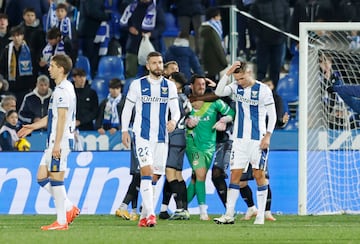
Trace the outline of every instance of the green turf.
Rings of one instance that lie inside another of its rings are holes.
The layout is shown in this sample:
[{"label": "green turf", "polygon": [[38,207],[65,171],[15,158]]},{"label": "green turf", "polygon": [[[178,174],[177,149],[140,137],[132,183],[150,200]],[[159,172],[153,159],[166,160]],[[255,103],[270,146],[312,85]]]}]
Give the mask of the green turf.
[{"label": "green turf", "polygon": [[238,221],[233,225],[217,225],[211,221],[199,221],[199,216],[193,215],[189,221],[180,221],[158,220],[158,225],[153,228],[137,228],[137,222],[123,220],[111,215],[80,215],[70,227],[69,231],[40,231],[40,225],[49,224],[54,220],[54,216],[44,215],[0,215],[0,243],[45,243],[49,244],[62,243],[177,243],[291,243],[360,243],[360,215],[313,216],[275,215],[277,222],[266,222],[264,226],[253,225],[253,221]]}]

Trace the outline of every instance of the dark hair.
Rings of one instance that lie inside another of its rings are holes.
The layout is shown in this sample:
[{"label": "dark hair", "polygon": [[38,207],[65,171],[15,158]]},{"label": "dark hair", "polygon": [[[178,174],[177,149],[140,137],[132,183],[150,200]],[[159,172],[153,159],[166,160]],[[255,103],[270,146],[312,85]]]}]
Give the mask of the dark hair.
[{"label": "dark hair", "polygon": [[182,88],[187,82],[187,80],[185,76],[182,72],[174,72],[170,74],[170,77],[176,81],[174,82],[176,82],[182,85]]},{"label": "dark hair", "polygon": [[64,74],[68,74],[71,70],[73,65],[72,61],[70,57],[64,54],[54,54],[56,55],[52,56],[51,61],[55,62],[58,67],[63,67],[64,71]]},{"label": "dark hair", "polygon": [[117,78],[114,78],[110,80],[109,84],[109,88],[114,88],[112,89],[120,88],[122,91],[123,84],[122,86],[121,80]]},{"label": "dark hair", "polygon": [[50,28],[47,32],[46,36],[48,40],[52,40],[57,38],[60,37],[61,37],[61,32],[58,28],[54,27],[52,28]]},{"label": "dark hair", "polygon": [[194,84],[195,80],[198,79],[204,79],[207,77],[197,74],[193,74],[191,77],[190,83],[193,84]]},{"label": "dark hair", "polygon": [[30,7],[26,8],[23,10],[23,15],[24,15],[29,12],[34,13],[36,17],[36,12],[34,8]]},{"label": "dark hair", "polygon": [[152,57],[160,57],[158,56],[162,57],[162,54],[160,52],[154,51],[152,52],[150,52],[147,56],[147,61]]},{"label": "dark hair", "polygon": [[239,67],[235,69],[233,73],[241,73],[239,72],[244,73],[246,71],[247,67],[247,63],[245,62],[241,62]]},{"label": "dark hair", "polygon": [[219,15],[220,15],[220,9],[216,7],[211,7],[207,9],[206,12],[206,20],[209,20]]},{"label": "dark hair", "polygon": [[4,13],[0,13],[0,19],[8,19],[8,15]]},{"label": "dark hair", "polygon": [[18,26],[13,26],[10,30],[10,34],[11,36],[20,35],[24,35],[24,29],[22,25],[16,25]]},{"label": "dark hair", "polygon": [[189,39],[189,33],[188,33],[184,31],[180,31],[178,35],[179,38],[188,39]]},{"label": "dark hair", "polygon": [[6,114],[6,118],[7,118],[13,114],[14,113],[18,114],[19,113],[15,110],[9,110]]},{"label": "dark hair", "polygon": [[266,77],[260,82],[264,83],[268,82],[272,82],[273,84],[273,80],[269,77]]},{"label": "dark hair", "polygon": [[64,9],[67,13],[67,5],[63,3],[59,3],[58,5],[57,3],[56,10],[60,9]]},{"label": "dark hair", "polygon": [[86,71],[85,73],[84,69],[80,68],[73,68],[72,73],[73,78],[75,76],[80,76],[85,77],[86,75]]}]

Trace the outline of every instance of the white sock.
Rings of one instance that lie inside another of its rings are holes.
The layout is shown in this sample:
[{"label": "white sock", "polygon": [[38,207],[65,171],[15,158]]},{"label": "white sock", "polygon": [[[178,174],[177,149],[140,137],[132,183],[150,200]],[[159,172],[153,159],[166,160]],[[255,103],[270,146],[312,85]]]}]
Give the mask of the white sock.
[{"label": "white sock", "polygon": [[226,212],[226,215],[234,217],[235,205],[237,200],[239,196],[239,189],[229,188],[227,194]]},{"label": "white sock", "polygon": [[[65,207],[66,211],[70,211],[72,209],[73,205],[73,203],[69,200],[67,196],[66,195],[65,203]],[[42,187],[46,190],[47,190],[48,193],[54,198],[52,187],[50,183],[50,181]]]},{"label": "white sock", "polygon": [[168,205],[162,204],[161,205],[160,211],[163,212],[167,211],[168,209]]},{"label": "white sock", "polygon": [[153,199],[152,198],[153,202],[153,209],[157,208],[156,207],[156,195],[155,197],[156,193],[156,183],[152,182],[153,196],[152,195]]},{"label": "white sock", "polygon": [[199,204],[200,214],[207,214],[207,210],[208,206],[204,204],[201,204],[200,206]]},{"label": "white sock", "polygon": [[66,197],[66,193],[64,185],[63,184],[61,185],[55,185],[57,186],[52,185],[53,196],[55,201],[55,205],[57,214],[57,221],[59,224],[63,224],[67,223],[66,216],[66,210],[65,205]]},{"label": "white sock", "polygon": [[266,203],[268,191],[268,185],[266,185],[258,187],[256,194],[257,196],[257,201],[258,211],[257,216],[260,218],[264,218]]},{"label": "white sock", "polygon": [[128,206],[127,204],[123,203],[122,202],[119,208],[119,209],[123,210],[127,210]]},{"label": "white sock", "polygon": [[140,192],[142,197],[143,203],[143,207],[142,212],[145,213],[141,215],[146,215],[146,217],[147,217],[151,215],[155,215],[154,211],[153,196],[153,188],[151,182],[151,176],[150,179],[141,179],[140,186]]}]

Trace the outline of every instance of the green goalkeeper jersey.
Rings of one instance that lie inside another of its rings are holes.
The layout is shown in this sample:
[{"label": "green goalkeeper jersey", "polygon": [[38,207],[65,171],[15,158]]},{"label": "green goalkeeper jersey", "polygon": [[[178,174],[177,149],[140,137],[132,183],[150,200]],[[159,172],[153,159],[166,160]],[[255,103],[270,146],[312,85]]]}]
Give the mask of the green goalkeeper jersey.
[{"label": "green goalkeeper jersey", "polygon": [[224,116],[229,115],[234,118],[234,114],[235,114],[234,110],[229,107],[223,100],[219,99],[213,102],[205,102],[200,109],[196,111],[193,109],[190,113],[190,117],[196,117],[199,121],[197,126],[191,129],[187,128],[186,134],[187,136],[186,141],[191,140],[195,145],[198,149],[203,150],[214,149],[216,145],[216,131],[213,127],[218,119],[218,112]]}]

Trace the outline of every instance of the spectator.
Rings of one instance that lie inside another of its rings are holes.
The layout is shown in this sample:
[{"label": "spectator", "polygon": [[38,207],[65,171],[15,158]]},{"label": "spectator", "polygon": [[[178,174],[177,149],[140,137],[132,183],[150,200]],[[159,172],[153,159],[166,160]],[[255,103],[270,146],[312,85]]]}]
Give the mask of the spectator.
[{"label": "spectator", "polygon": [[11,110],[16,110],[16,97],[12,95],[6,95],[2,100],[0,108],[0,125],[1,127],[4,123],[6,115],[7,112]]},{"label": "spectator", "polygon": [[179,67],[179,71],[186,75],[187,80],[190,80],[192,73],[195,73],[203,76],[203,72],[201,68],[199,60],[197,56],[194,51],[190,48],[189,43],[189,34],[180,32],[177,38],[175,38],[173,45],[168,48],[165,55],[165,60],[170,61],[176,61]]},{"label": "spectator", "polygon": [[5,12],[9,17],[9,23],[11,27],[18,25],[22,20],[22,18],[21,13],[22,15],[24,9],[27,8],[32,8],[35,10],[36,16],[41,16],[41,17],[45,14],[46,14],[49,8],[49,1],[47,0],[9,0],[11,1],[6,1],[6,7]]},{"label": "spectator", "polygon": [[3,50],[5,47],[10,41],[10,36],[8,30],[8,17],[6,14],[2,13],[0,13],[0,50]]},{"label": "spectator", "polygon": [[0,105],[2,100],[6,95],[10,95],[10,92],[8,92],[9,86],[8,82],[1,76],[3,75],[0,75]]},{"label": "spectator", "polygon": [[23,21],[21,25],[24,29],[24,39],[26,43],[29,47],[33,58],[36,62],[34,64],[34,75],[38,74],[38,71],[40,67],[39,64],[38,64],[42,55],[42,51],[44,47],[46,44],[46,35],[41,24],[39,19],[37,18],[35,10],[32,8],[25,8],[23,12]]},{"label": "spectator", "polygon": [[172,60],[173,61],[169,61],[164,64],[164,74],[163,74],[165,78],[169,78],[170,75],[174,72],[179,72],[179,67],[177,62]]},{"label": "spectator", "polygon": [[318,22],[329,21],[334,20],[334,9],[331,0],[298,0],[295,5],[292,17],[291,26],[291,32],[298,36],[299,34],[299,22]]},{"label": "spectator", "polygon": [[68,17],[67,16],[68,12],[67,9],[67,5],[63,3],[59,3],[56,7],[56,14],[57,20],[56,27],[59,28],[60,31],[63,39],[70,39],[71,41],[72,37],[73,27],[72,27],[70,18]]},{"label": "spectator", "polygon": [[198,56],[200,53],[200,40],[199,29],[201,24],[204,20],[205,10],[208,6],[210,1],[196,0],[180,0],[176,2],[176,9],[178,18],[177,18],[180,31],[184,33],[190,34],[191,26],[193,27],[195,38],[195,51]]},{"label": "spectator", "polygon": [[89,59],[92,73],[91,76],[94,77],[98,66],[99,54],[98,56],[100,45],[93,42],[102,21],[108,21],[111,15],[105,12],[104,0],[81,0],[79,10],[81,14],[80,14],[78,30],[78,36],[80,40],[80,49],[82,50],[82,54]]},{"label": "spectator", "polygon": [[47,33],[47,44],[43,50],[42,53],[42,58],[39,64],[42,68],[47,67],[50,63],[51,57],[56,54],[66,54],[71,57],[72,47],[71,48],[71,43],[66,41],[62,40],[61,32],[58,28],[54,27],[54,28],[49,29]]},{"label": "spectator", "polygon": [[206,13],[206,22],[202,23],[200,28],[201,44],[201,60],[203,64],[206,76],[212,80],[217,80],[219,74],[222,70],[226,68],[228,64],[226,59],[226,55],[223,44],[223,39],[221,19],[220,10],[217,8],[209,8]]},{"label": "spectator", "polygon": [[48,108],[50,99],[52,92],[50,88],[50,83],[49,78],[45,75],[40,75],[37,79],[37,83],[35,89],[31,92],[26,95],[25,96],[19,111],[19,118],[22,124],[30,124],[36,122],[48,114]]},{"label": "spectator", "polygon": [[15,144],[19,139],[19,138],[16,133],[17,133],[18,114],[17,114],[16,110],[11,110],[6,113],[4,125],[1,126],[0,131],[0,151],[15,151],[17,150]]},{"label": "spectator", "polygon": [[72,76],[74,83],[75,91],[77,100],[76,113],[76,126],[80,131],[85,130],[94,130],[94,126],[93,121],[96,117],[98,109],[98,97],[96,91],[91,88],[86,79],[86,74],[84,70],[80,68],[74,68],[72,72]]},{"label": "spectator", "polygon": [[[285,49],[286,41],[285,35],[271,29],[259,23],[252,22],[256,37],[256,48],[257,80],[261,80],[265,78],[268,70],[269,70],[269,78],[273,81],[275,88],[279,79],[283,58],[283,54]],[[256,18],[266,22],[284,31],[288,31],[288,25],[290,18],[290,8],[287,0],[258,0],[253,3],[250,13]]]},{"label": "spectator", "polygon": [[107,130],[111,134],[115,134],[120,128],[120,117],[125,101],[125,96],[123,97],[121,93],[122,91],[122,87],[121,80],[115,78],[110,80],[109,87],[109,96],[100,103],[99,108],[98,114],[96,120],[95,127],[101,135],[106,133]]},{"label": "spectator", "polygon": [[17,99],[17,103],[18,107],[22,103],[23,97],[35,87],[36,80],[34,75],[33,66],[34,60],[29,47],[24,40],[24,30],[22,26],[16,26],[12,27],[10,32],[12,40],[5,48],[2,52],[0,58],[0,72],[3,76],[9,83],[9,91],[15,95]]},{"label": "spectator", "polygon": [[140,0],[132,3],[128,5],[122,15],[120,22],[121,26],[128,29],[129,35],[126,46],[126,59],[125,64],[126,72],[125,76],[128,78],[136,77],[138,70],[138,58],[137,56],[141,40],[143,35],[148,35],[153,46],[156,51],[160,51],[160,44],[161,36],[164,31],[166,26],[164,13],[160,6],[156,6],[155,0]]}]

